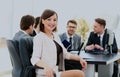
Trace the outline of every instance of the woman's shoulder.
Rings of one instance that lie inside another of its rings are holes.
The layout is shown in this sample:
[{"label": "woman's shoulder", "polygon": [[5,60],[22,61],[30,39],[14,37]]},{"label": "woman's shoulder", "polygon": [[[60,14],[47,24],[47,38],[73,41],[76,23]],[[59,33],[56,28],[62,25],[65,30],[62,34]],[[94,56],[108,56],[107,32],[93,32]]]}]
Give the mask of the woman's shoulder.
[{"label": "woman's shoulder", "polygon": [[46,35],[42,32],[40,32],[33,38],[44,38],[45,36]]},{"label": "woman's shoulder", "polygon": [[54,32],[53,34],[55,38],[58,38],[59,36],[57,32]]}]

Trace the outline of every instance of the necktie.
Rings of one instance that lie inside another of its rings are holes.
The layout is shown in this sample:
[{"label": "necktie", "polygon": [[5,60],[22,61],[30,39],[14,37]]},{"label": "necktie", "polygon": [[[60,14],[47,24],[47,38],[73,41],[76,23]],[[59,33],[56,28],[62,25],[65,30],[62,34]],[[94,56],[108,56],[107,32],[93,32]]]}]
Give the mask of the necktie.
[{"label": "necktie", "polygon": [[99,40],[99,45],[102,46],[101,37],[102,36],[98,36]]},{"label": "necktie", "polygon": [[72,49],[72,37],[70,37],[69,40],[70,44],[71,44],[69,48],[69,50]]}]

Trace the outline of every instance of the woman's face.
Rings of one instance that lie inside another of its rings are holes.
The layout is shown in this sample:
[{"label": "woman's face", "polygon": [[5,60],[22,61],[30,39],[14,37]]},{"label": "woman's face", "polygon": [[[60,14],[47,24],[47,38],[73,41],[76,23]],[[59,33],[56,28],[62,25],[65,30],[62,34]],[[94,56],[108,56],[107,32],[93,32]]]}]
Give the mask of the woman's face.
[{"label": "woman's face", "polygon": [[44,20],[43,18],[42,21],[43,25],[44,23],[44,30],[47,31],[52,31],[56,28],[57,24],[57,15],[55,14],[50,17]]}]

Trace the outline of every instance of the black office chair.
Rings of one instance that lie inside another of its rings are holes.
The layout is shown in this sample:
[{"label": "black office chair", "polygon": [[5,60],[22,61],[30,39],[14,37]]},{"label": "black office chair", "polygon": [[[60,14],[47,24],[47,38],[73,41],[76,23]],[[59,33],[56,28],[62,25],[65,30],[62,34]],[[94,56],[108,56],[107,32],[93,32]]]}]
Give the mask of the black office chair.
[{"label": "black office chair", "polygon": [[[26,62],[27,66],[22,65],[26,63],[22,63],[22,59],[25,59],[30,60],[27,58],[20,58],[19,52],[16,45],[15,41],[11,40],[7,40],[7,44],[9,52],[12,65],[13,69],[12,70],[12,77],[36,77],[35,69],[37,68],[42,69],[43,69],[43,68],[35,66],[32,66],[30,63],[28,66],[28,62],[27,64]],[[27,56],[26,57],[30,56],[27,54],[26,54]]]}]

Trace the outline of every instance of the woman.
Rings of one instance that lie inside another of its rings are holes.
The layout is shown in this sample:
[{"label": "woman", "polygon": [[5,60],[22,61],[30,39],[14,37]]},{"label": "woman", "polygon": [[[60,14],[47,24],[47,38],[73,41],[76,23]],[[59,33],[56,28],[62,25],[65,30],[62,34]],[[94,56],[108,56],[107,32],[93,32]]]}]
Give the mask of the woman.
[{"label": "woman", "polygon": [[40,30],[41,32],[37,35],[35,36],[33,41],[34,43],[33,50],[33,54],[31,60],[32,64],[38,66],[45,68],[43,69],[38,69],[36,70],[37,76],[38,77],[54,77],[54,75],[55,73],[57,77],[85,77],[83,72],[79,70],[74,70],[64,71],[64,58],[73,60],[80,61],[81,65],[82,65],[83,69],[86,69],[87,65],[86,61],[85,61],[81,58],[78,56],[71,55],[71,54],[67,52],[67,51],[62,44],[58,35],[55,34],[55,32],[57,28],[57,22],[58,18],[57,13],[52,10],[47,9],[42,13],[40,21]]}]

